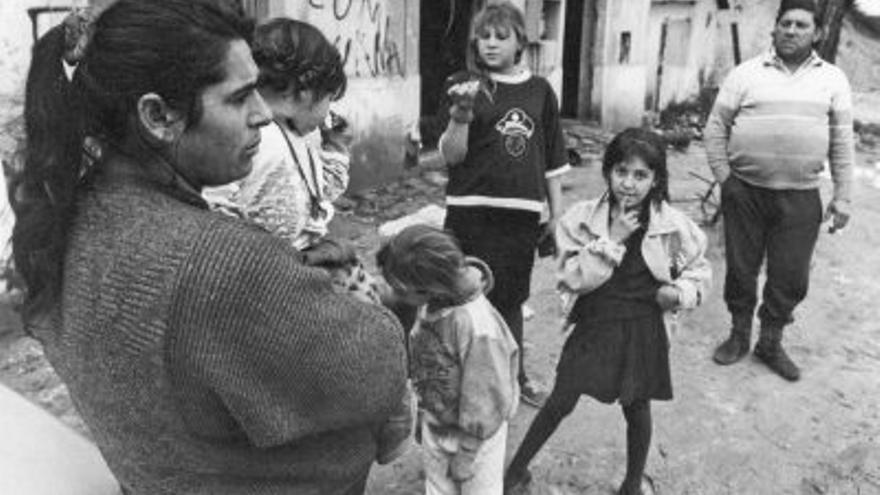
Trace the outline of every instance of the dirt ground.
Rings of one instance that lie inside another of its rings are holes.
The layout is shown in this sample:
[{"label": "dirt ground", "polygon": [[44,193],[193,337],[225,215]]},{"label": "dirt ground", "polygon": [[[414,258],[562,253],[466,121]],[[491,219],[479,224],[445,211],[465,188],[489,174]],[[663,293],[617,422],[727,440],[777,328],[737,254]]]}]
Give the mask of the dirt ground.
[{"label": "dirt ground", "polygon": [[[875,250],[880,240],[880,150],[860,149],[851,225],[839,235],[821,235],[814,258],[810,295],[796,313],[796,321],[787,331],[785,342],[793,358],[803,367],[803,379],[794,384],[783,381],[751,358],[731,367],[720,368],[711,362],[712,349],[727,335],[728,319],[721,297],[724,267],[720,224],[706,228],[711,243],[710,257],[715,269],[715,287],[705,305],[685,317],[672,342],[674,401],[654,404],[654,437],[647,470],[655,480],[659,493],[671,495],[756,494],[840,495],[880,493],[880,281],[880,257]],[[533,461],[532,495],[611,494],[623,475],[625,460],[625,427],[619,407],[604,406],[586,397]],[[0,380],[60,417],[62,421],[87,434],[66,393],[34,342],[22,336],[10,297],[0,300]],[[410,172],[404,181],[360,195],[347,202],[334,228],[335,234],[351,240],[370,258],[378,240],[375,227],[381,222],[412,211],[428,203],[442,201],[442,174],[430,169]],[[564,337],[559,330],[559,315],[549,261],[540,261],[536,267],[529,304],[538,314],[526,324],[526,357],[529,374],[550,387]],[[695,198],[708,185],[691,174],[709,175],[701,145],[695,142],[686,152],[670,152],[672,200],[698,220],[704,217]],[[567,127],[578,140],[585,162],[565,178],[566,202],[597,195],[603,187],[597,162],[602,133],[572,122]],[[393,464],[374,469],[367,492],[372,495],[414,494],[424,492],[417,447]],[[508,451],[511,456],[537,410],[523,405],[512,423]],[[822,192],[829,198],[830,183],[825,181]]]}]

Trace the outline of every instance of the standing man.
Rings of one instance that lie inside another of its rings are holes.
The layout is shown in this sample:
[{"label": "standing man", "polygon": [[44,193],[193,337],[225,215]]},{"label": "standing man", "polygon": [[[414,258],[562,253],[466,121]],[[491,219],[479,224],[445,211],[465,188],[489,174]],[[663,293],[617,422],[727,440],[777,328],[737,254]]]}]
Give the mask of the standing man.
[{"label": "standing man", "polygon": [[810,262],[823,217],[819,190],[819,175],[829,161],[835,190],[823,218],[833,220],[829,232],[841,229],[848,223],[854,151],[850,87],[844,72],[819,57],[811,48],[821,37],[814,0],[782,0],[772,35],[773,49],[734,68],[722,86],[704,132],[709,164],[717,181],[722,184],[722,209],[724,217],[727,271],[723,296],[733,319],[730,337],[715,350],[714,361],[725,366],[740,360],[750,349],[751,327],[757,299],[757,277],[766,254],[767,266],[762,305],[757,313],[762,327],[753,354],[778,374],[791,381],[799,379],[800,371],[781,346],[783,327],[793,321],[792,312],[807,294]]}]

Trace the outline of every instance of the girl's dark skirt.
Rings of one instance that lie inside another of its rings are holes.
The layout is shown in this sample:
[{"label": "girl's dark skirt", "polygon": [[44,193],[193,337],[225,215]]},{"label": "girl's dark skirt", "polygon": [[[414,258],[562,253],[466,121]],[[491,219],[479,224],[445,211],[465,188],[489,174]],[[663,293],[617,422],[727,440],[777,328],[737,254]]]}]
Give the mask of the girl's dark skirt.
[{"label": "girl's dark skirt", "polygon": [[661,311],[651,311],[627,319],[613,318],[579,320],[565,344],[557,368],[556,387],[561,392],[586,394],[604,403],[612,403],[617,400],[624,405],[641,400],[669,400],[673,397],[669,361],[669,343]]}]

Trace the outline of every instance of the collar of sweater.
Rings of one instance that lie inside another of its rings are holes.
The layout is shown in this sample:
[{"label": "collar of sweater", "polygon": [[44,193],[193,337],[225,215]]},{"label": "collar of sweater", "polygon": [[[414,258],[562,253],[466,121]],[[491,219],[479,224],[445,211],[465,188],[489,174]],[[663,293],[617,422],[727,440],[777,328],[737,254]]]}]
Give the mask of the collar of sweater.
[{"label": "collar of sweater", "polygon": [[[764,54],[763,64],[766,66],[771,66],[783,70],[788,70],[783,61],[778,55],[775,48],[772,48]],[[823,59],[813,50],[807,58],[802,61],[802,62],[794,72],[798,72],[805,67],[822,65]]]},{"label": "collar of sweater", "polygon": [[143,163],[126,154],[118,153],[109,153],[102,161],[101,168],[98,175],[111,182],[139,184],[150,188],[157,189],[181,201],[201,208],[208,209],[208,205],[198,190],[194,187],[166,162],[159,160],[153,163]]},{"label": "collar of sweater", "polygon": [[503,74],[490,72],[488,77],[497,82],[509,84],[518,84],[526,81],[531,78],[532,74],[530,70],[522,68],[510,74]]}]

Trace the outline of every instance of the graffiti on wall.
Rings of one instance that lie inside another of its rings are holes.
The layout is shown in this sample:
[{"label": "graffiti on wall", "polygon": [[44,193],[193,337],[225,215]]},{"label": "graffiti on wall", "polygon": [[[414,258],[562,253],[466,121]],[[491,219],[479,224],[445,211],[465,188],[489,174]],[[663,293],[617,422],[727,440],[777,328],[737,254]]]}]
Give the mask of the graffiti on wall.
[{"label": "graffiti on wall", "polygon": [[[374,77],[384,75],[393,75],[404,76],[404,66],[398,42],[394,40],[390,34],[392,26],[392,17],[384,0],[309,0],[309,6],[313,14],[326,18],[331,16],[334,22],[323,25],[333,25],[331,29],[325,29],[325,33],[341,53],[348,74],[357,77]],[[401,28],[397,35],[404,35]]]}]

